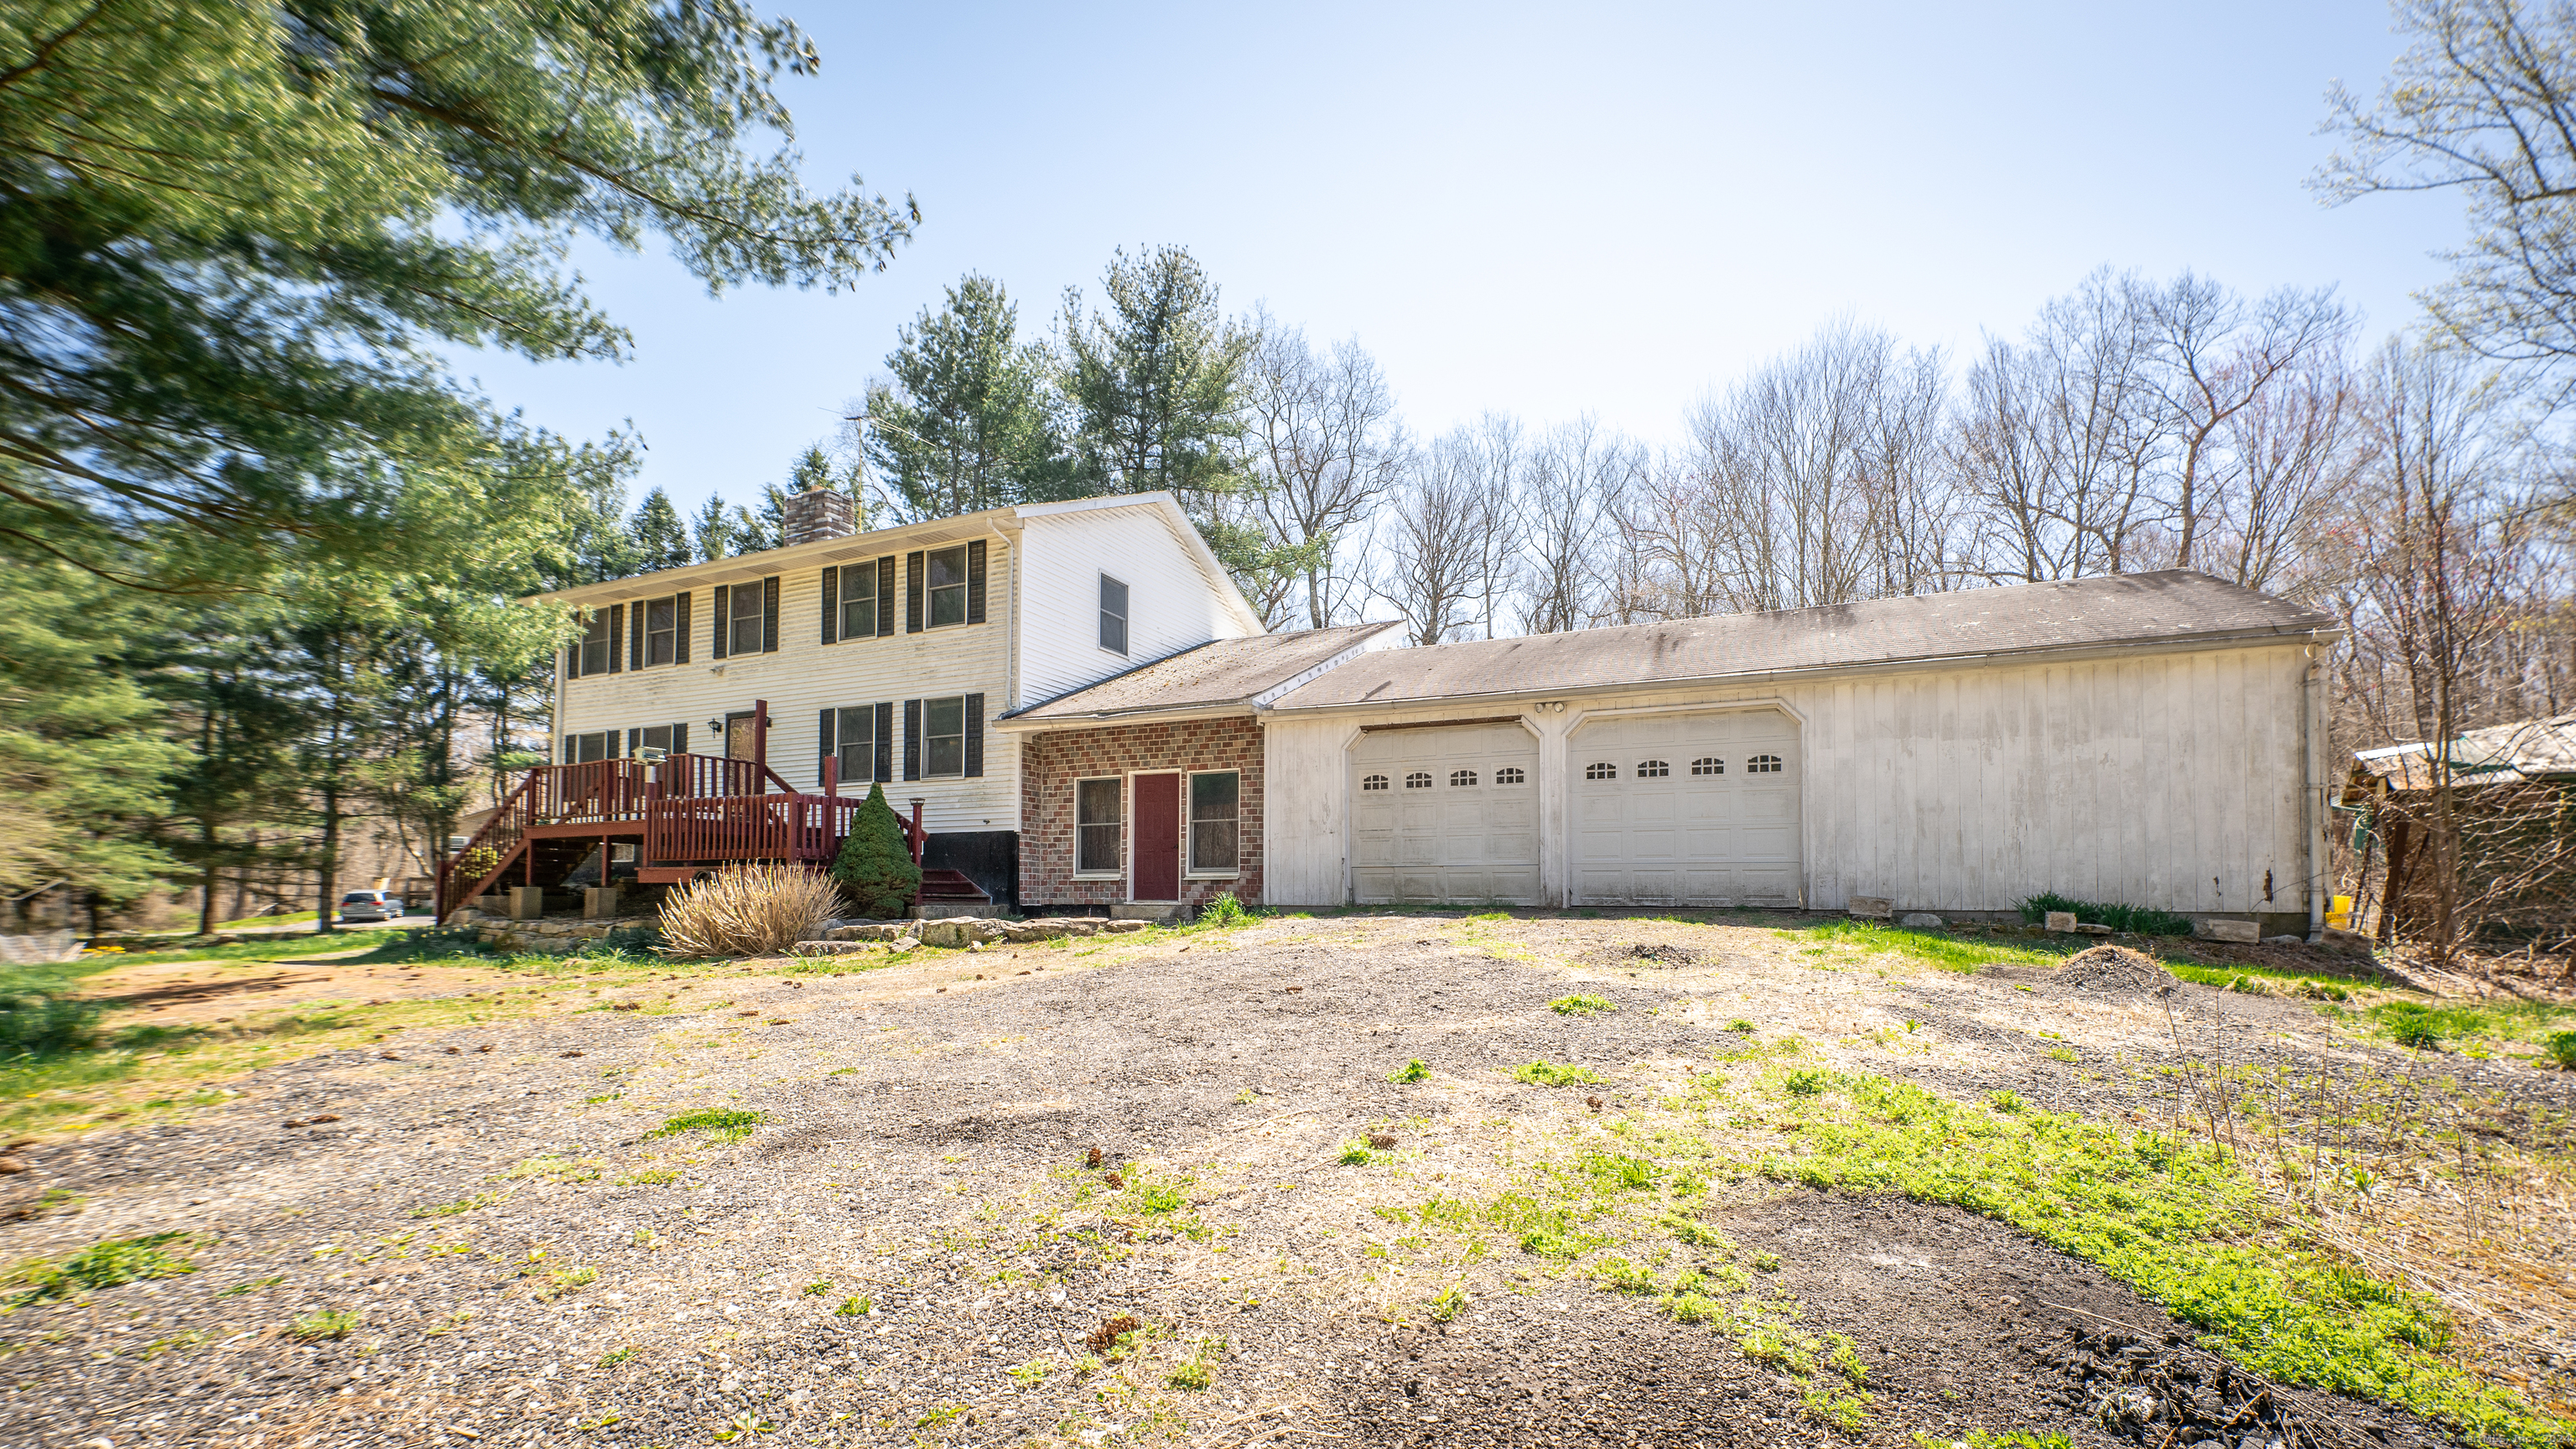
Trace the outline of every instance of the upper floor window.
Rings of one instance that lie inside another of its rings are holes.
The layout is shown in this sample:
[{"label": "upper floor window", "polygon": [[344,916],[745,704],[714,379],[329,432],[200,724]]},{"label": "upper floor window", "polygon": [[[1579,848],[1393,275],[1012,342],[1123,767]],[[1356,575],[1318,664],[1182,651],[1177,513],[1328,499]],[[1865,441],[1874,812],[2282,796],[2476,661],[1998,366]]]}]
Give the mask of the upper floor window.
[{"label": "upper floor window", "polygon": [[1784,767],[1781,757],[1769,754],[1754,755],[1747,761],[1746,770],[1747,774],[1760,773],[1782,773]]},{"label": "upper floor window", "polygon": [[1116,875],[1122,867],[1123,784],[1115,777],[1076,781],[1076,872],[1081,874]]},{"label": "upper floor window", "polygon": [[737,585],[730,590],[727,650],[728,655],[752,654],[762,652],[764,644],[764,590],[757,585]]},{"label": "upper floor window", "polygon": [[584,675],[607,672],[611,668],[612,651],[615,645],[609,609],[602,608],[592,611],[585,623],[580,646],[580,673]]},{"label": "upper floor window", "polygon": [[1099,578],[1099,645],[1102,649],[1122,655],[1128,653],[1128,630],[1129,588],[1127,584],[1103,573]]},{"label": "upper floor window", "polygon": [[842,639],[869,638],[878,634],[879,566],[875,561],[845,566],[838,571],[838,637]]},{"label": "upper floor window", "polygon": [[637,606],[643,617],[640,663],[647,666],[669,665],[676,662],[679,636],[678,601],[676,597],[646,600]]},{"label": "upper floor window", "polygon": [[930,551],[926,555],[927,577],[928,625],[934,627],[968,623],[968,548],[963,544],[954,547]]}]

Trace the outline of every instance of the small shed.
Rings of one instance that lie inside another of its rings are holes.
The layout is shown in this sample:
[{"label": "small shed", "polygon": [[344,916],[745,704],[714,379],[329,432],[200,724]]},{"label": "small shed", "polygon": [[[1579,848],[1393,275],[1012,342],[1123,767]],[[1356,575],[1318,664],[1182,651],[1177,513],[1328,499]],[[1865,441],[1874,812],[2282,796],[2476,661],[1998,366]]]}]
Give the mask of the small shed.
[{"label": "small shed", "polygon": [[[2354,753],[2339,803],[2353,815],[2355,927],[2387,940],[2432,929],[2439,905],[2440,858],[2455,854],[2452,899],[2458,936],[2559,950],[2576,938],[2576,714],[2562,714],[2463,732],[2442,752],[2427,742],[2412,742]],[[2440,788],[2447,774],[2449,841]]]}]

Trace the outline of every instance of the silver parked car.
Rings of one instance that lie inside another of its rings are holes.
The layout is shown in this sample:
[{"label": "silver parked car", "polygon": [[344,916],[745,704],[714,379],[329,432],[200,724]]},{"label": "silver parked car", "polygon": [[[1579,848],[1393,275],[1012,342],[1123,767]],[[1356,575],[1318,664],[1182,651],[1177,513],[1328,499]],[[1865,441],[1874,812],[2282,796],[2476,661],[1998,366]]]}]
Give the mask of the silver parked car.
[{"label": "silver parked car", "polygon": [[400,920],[404,914],[402,898],[396,893],[372,890],[351,891],[343,896],[337,914],[340,920],[346,922],[387,922]]}]

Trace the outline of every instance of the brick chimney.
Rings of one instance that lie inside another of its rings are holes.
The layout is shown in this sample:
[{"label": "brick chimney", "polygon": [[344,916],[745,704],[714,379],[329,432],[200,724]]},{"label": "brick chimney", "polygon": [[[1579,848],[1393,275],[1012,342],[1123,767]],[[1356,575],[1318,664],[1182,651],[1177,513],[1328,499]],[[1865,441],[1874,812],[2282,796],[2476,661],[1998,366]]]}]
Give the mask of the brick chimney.
[{"label": "brick chimney", "polygon": [[791,547],[821,540],[851,536],[857,532],[852,501],[846,494],[830,488],[812,488],[789,497],[784,504],[784,546]]}]

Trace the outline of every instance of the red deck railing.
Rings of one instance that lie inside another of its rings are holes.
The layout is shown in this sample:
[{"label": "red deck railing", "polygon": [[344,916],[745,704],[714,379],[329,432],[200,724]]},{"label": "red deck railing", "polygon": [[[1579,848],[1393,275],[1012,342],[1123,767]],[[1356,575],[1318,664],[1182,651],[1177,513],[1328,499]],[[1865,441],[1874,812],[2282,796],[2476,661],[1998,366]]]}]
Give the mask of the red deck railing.
[{"label": "red deck railing", "polygon": [[651,802],[646,820],[642,858],[654,862],[712,862],[749,860],[830,861],[853,822],[860,800],[844,797],[776,793],[709,798],[662,799]]}]

